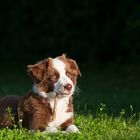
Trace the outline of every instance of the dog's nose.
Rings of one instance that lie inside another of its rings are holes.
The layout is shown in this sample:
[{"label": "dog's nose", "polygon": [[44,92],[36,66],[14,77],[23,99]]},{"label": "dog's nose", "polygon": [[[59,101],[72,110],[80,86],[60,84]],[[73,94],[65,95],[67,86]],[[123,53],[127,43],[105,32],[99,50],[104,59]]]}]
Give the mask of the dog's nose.
[{"label": "dog's nose", "polygon": [[68,91],[71,91],[72,87],[72,85],[71,84],[67,84],[63,87]]}]

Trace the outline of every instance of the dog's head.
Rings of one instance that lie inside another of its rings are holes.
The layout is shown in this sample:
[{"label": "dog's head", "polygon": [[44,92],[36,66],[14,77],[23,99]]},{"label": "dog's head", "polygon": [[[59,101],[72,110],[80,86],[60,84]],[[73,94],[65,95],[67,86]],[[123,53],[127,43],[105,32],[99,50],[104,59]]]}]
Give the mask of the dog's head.
[{"label": "dog's head", "polygon": [[28,71],[31,77],[33,78],[35,86],[38,92],[42,92],[46,94],[52,92],[56,93],[58,95],[64,95],[64,96],[73,94],[77,79],[78,75],[80,75],[80,71],[77,64],[76,65],[76,61],[68,58],[63,54],[63,55],[57,57],[53,59],[54,58],[49,58],[45,60],[39,62],[33,65],[29,65],[28,67]]}]

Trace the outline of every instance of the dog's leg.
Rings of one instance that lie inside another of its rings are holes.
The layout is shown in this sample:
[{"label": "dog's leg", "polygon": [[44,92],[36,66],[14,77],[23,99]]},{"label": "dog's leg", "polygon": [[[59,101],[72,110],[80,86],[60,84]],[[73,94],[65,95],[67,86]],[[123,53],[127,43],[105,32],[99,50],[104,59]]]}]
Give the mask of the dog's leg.
[{"label": "dog's leg", "polygon": [[72,124],[68,126],[65,131],[69,133],[72,132],[70,133],[75,133],[79,132],[78,128],[73,124]]},{"label": "dog's leg", "polygon": [[78,128],[74,125],[74,122],[73,117],[71,118],[61,125],[61,127],[64,131],[65,129],[65,132],[71,133],[69,132],[75,133],[79,132]]},{"label": "dog's leg", "polygon": [[58,131],[59,130],[55,127],[47,127],[43,132],[43,134],[50,133],[57,133]]}]

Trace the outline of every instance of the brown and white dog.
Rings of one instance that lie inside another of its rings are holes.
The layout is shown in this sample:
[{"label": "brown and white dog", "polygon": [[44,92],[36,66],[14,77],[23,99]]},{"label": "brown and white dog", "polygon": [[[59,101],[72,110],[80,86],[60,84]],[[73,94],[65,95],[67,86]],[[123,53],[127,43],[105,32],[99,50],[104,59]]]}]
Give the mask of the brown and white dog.
[{"label": "brown and white dog", "polygon": [[[0,108],[1,110],[3,106],[2,102],[4,102],[10,106],[10,104],[12,104],[11,106],[14,110],[16,117],[20,113],[20,117],[21,118],[15,117],[19,119],[23,121],[22,122],[23,127],[30,129],[36,130],[40,130],[46,132],[57,132],[57,129],[61,128],[67,132],[78,132],[78,128],[74,125],[74,119],[73,121],[74,114],[72,100],[72,95],[73,95],[76,84],[77,78],[80,73],[78,66],[74,60],[68,58],[64,55],[62,55],[52,59],[54,58],[49,58],[39,62],[34,65],[29,65],[28,68],[29,75],[31,76],[34,82],[33,89],[29,93],[29,94],[24,97],[17,97],[16,96],[17,100],[12,102],[13,103],[9,103],[10,98],[5,98],[0,101]],[[4,126],[6,126],[6,121],[4,116],[2,120],[0,116],[0,124]],[[16,109],[18,105],[19,109],[19,113]],[[9,123],[9,127],[13,124]],[[14,96],[12,100],[16,98]],[[4,110],[2,113],[5,114]],[[12,105],[15,103],[14,107]],[[2,115],[1,113],[0,111],[0,115]],[[5,104],[4,107],[6,106]]]}]

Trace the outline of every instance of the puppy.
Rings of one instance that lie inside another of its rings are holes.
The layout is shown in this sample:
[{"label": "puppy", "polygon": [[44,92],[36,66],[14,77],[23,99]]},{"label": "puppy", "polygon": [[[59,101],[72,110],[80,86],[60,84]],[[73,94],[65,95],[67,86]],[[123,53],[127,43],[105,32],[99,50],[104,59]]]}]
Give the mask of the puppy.
[{"label": "puppy", "polygon": [[[15,106],[16,108],[18,104],[19,111],[18,113],[15,109],[15,115],[20,114],[18,119],[20,119],[22,122],[23,127],[34,130],[40,130],[46,132],[56,132],[60,128],[66,131],[67,132],[78,132],[78,128],[74,125],[74,118],[73,120],[74,115],[72,99],[72,95],[73,95],[77,80],[78,75],[80,75],[80,71],[75,61],[66,57],[65,55],[61,55],[53,59],[54,58],[49,58],[39,62],[33,65],[29,65],[28,68],[28,72],[34,82],[33,89],[26,96],[21,99],[21,98],[16,100],[19,100],[15,102]],[[3,123],[2,121],[0,120]]]}]

